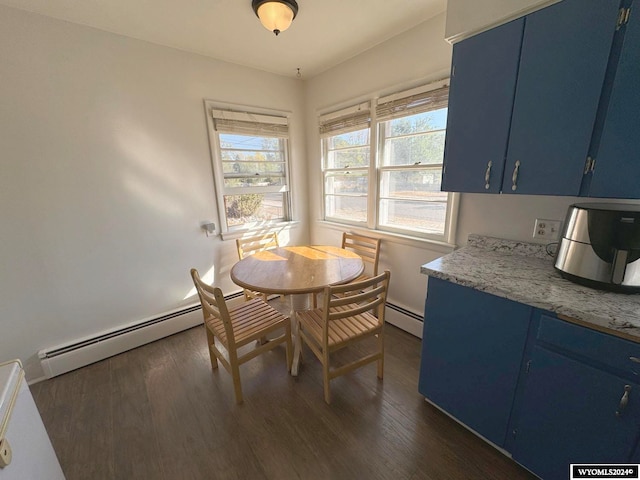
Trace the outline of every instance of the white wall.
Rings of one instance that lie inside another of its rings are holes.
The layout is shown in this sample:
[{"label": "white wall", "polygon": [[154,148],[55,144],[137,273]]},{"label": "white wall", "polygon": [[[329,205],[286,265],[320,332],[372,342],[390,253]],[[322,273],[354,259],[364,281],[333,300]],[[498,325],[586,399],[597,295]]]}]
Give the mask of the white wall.
[{"label": "white wall", "polygon": [[[316,178],[320,179],[320,140],[317,131],[317,114],[333,106],[337,107],[346,106],[365,99],[422,84],[447,76],[450,68],[452,48],[444,39],[445,14],[442,14],[395,38],[310,80],[306,86],[307,113],[306,111],[309,170]],[[532,237],[535,218],[564,220],[567,208],[571,203],[588,200],[570,197],[470,194],[461,194],[457,226],[456,245],[465,245],[469,234],[475,233],[522,241],[535,241]],[[422,311],[426,288],[426,277],[419,274],[419,266],[442,255],[443,250],[384,237],[381,268],[390,268],[392,272],[390,300],[417,313]],[[311,241],[318,243],[339,243],[340,231],[317,221],[321,215],[321,183],[317,181],[310,183]]]},{"label": "white wall", "polygon": [[229,268],[237,258],[233,241],[222,242],[218,237],[206,237],[199,227],[202,220],[218,222],[203,101],[207,99],[292,112],[291,149],[294,197],[301,226],[290,231],[294,244],[308,241],[306,190],[307,174],[304,160],[303,89],[299,81],[0,6],[0,230],[0,360],[22,358],[30,378],[39,376],[36,351],[151,316],[196,301],[185,297],[191,289],[190,266],[206,272],[215,267],[215,282],[227,292],[238,289],[228,278]]}]

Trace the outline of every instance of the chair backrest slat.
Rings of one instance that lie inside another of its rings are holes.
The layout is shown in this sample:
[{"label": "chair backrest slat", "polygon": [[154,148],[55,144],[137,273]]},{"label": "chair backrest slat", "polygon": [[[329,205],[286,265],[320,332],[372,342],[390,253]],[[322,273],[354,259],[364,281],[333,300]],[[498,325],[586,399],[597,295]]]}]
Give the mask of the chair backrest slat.
[{"label": "chair backrest slat", "polygon": [[250,237],[240,238],[236,239],[237,250],[239,259],[241,260],[246,257],[261,251],[268,250],[279,246],[278,237],[274,231],[263,235],[258,235]]},{"label": "chair backrest slat", "polygon": [[364,291],[360,291],[358,290],[351,294],[347,295],[341,295],[337,297],[331,299],[330,306],[332,307],[336,307],[349,304],[365,302],[370,300],[373,295],[377,295],[383,292],[385,286],[379,285],[375,288],[370,290]]},{"label": "chair backrest slat", "polygon": [[324,291],[323,314],[324,318],[323,327],[323,335],[327,335],[329,322],[361,314],[368,311],[374,311],[380,323],[384,322],[384,310],[390,275],[390,271],[386,271],[378,276],[363,281],[350,283],[350,284],[325,287]]},{"label": "chair backrest slat", "polygon": [[210,317],[218,318],[222,321],[227,339],[230,346],[234,344],[234,336],[229,313],[227,305],[221,290],[217,287],[210,286],[201,279],[197,270],[192,267],[191,272],[192,278],[202,305],[203,313],[205,322]]},{"label": "chair backrest slat", "polygon": [[380,251],[380,246],[381,240],[361,235],[343,232],[342,243],[342,248],[350,250],[362,257],[363,261],[370,265],[373,277],[374,276],[378,275],[378,267]]}]

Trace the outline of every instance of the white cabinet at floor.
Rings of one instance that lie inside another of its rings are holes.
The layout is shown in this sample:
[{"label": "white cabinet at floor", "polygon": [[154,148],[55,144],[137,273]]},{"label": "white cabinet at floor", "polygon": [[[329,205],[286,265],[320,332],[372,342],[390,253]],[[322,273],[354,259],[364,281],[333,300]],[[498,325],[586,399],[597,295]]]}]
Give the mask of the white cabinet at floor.
[{"label": "white cabinet at floor", "polygon": [[24,379],[24,372],[18,360],[0,364],[0,480],[64,480],[64,476],[30,391]]}]

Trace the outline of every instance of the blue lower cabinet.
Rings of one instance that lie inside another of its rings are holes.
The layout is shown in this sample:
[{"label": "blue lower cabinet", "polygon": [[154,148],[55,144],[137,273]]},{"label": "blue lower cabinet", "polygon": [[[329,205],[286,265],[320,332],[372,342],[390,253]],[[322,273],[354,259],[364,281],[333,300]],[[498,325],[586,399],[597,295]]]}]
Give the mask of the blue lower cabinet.
[{"label": "blue lower cabinet", "polygon": [[640,464],[640,446],[636,446],[636,447],[633,452],[629,461],[629,463],[634,464]]},{"label": "blue lower cabinet", "polygon": [[532,311],[532,307],[501,298],[435,278],[429,278],[424,323],[419,391],[429,400],[490,441],[499,446],[504,446]]},{"label": "blue lower cabinet", "polygon": [[640,421],[640,385],[588,364],[588,360],[580,361],[538,345],[534,349],[528,366],[522,402],[519,409],[512,455],[515,460],[545,480],[569,479],[569,464],[574,463],[589,463],[593,464],[629,462],[638,438]]}]

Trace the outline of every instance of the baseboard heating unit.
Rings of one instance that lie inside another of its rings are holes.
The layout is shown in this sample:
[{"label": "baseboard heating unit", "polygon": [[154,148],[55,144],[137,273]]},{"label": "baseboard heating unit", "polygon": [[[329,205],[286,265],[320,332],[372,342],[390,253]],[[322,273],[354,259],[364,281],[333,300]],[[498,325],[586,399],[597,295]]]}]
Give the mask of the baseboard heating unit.
[{"label": "baseboard heating unit", "polygon": [[423,319],[422,315],[409,310],[401,306],[388,302],[386,304],[385,321],[419,338],[422,338],[423,330]]},{"label": "baseboard heating unit", "polygon": [[[51,348],[40,350],[38,356],[46,378],[51,378],[143,345],[196,326],[203,323],[200,303],[170,311],[163,314],[136,322],[86,338],[81,339]],[[224,298],[229,301],[233,300],[242,296],[242,292],[236,292]]]},{"label": "baseboard heating unit", "polygon": [[[201,306],[197,304],[172,311],[89,337],[39,351],[38,356],[46,378],[51,378],[96,362],[193,327],[202,324],[202,317]],[[385,318],[387,322],[400,328],[420,338],[422,337],[422,316],[393,303],[386,303],[387,308]],[[237,292],[224,297],[227,301],[232,302],[242,297],[242,292]]]}]

